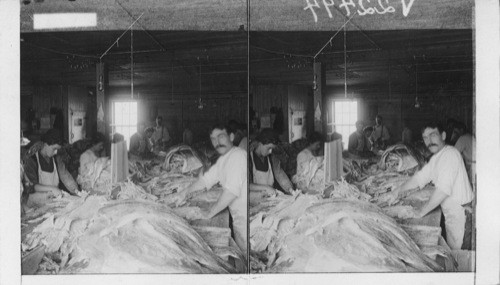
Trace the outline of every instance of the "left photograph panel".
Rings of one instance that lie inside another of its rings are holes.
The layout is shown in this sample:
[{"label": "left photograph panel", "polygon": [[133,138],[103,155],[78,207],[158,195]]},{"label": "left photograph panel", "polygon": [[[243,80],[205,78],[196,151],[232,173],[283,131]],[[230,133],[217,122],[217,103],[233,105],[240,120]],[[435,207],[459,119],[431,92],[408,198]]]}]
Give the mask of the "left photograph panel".
[{"label": "left photograph panel", "polygon": [[55,274],[176,273],[191,274],[248,273],[247,225],[247,145],[246,132],[248,120],[248,43],[246,1],[233,1],[224,5],[205,1],[190,5],[151,0],[143,1],[28,1],[21,1],[20,67],[21,75],[20,109],[21,127],[21,266],[23,275]]}]

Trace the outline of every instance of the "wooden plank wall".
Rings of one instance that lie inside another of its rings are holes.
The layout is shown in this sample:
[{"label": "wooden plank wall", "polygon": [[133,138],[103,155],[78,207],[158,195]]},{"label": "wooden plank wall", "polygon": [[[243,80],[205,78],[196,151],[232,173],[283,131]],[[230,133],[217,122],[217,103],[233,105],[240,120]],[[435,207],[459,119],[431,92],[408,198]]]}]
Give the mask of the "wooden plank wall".
[{"label": "wooden plank wall", "polygon": [[51,85],[47,86],[38,86],[34,88],[33,99],[33,105],[36,111],[36,117],[39,118],[50,115],[50,110],[52,107],[63,108],[63,86],[57,85]]},{"label": "wooden plank wall", "polygon": [[[231,120],[236,120],[242,123],[246,124],[248,120],[248,102],[247,98],[241,97],[232,97],[216,99],[205,99],[203,109],[199,109],[196,100],[192,99],[181,100],[166,98],[149,98],[147,94],[142,94],[138,100],[138,120],[143,121],[149,126],[154,126],[155,122],[156,116],[161,115],[175,143],[180,143],[182,139],[183,125],[183,121],[189,121],[193,132],[193,141],[209,140],[208,131],[211,126],[218,122],[227,123]],[[110,102],[117,100],[124,99],[128,100],[130,98],[115,95],[109,97]],[[110,107],[108,112],[111,113],[112,104],[108,104]],[[109,115],[108,121],[111,122],[111,115]]]},{"label": "wooden plank wall", "polygon": [[[68,134],[67,116],[66,112],[67,102],[67,86],[59,85],[21,85],[21,118],[26,119],[28,109],[33,109],[35,118],[39,120],[42,118],[50,118],[50,108],[58,108],[63,110],[64,131],[63,133],[66,138]],[[39,139],[40,134],[46,131],[46,129],[42,130],[32,132],[33,137],[32,138],[36,140]]]},{"label": "wooden plank wall", "polygon": [[287,115],[289,119],[286,121],[290,127],[291,123],[291,111],[303,111],[307,112],[306,115],[306,135],[313,131],[314,127],[314,112],[309,104],[313,103],[307,95],[313,99],[312,94],[308,94],[308,90],[307,86],[303,85],[289,85],[288,88],[288,106]]},{"label": "wooden plank wall", "polygon": [[[89,107],[88,100],[88,91],[86,87],[82,87],[68,86],[68,99],[67,114],[65,114],[68,119],[68,124],[72,124],[71,119],[71,112],[85,112],[86,114],[85,126],[83,130],[82,130],[84,138],[88,138],[91,136],[87,132],[89,128],[89,120],[88,122],[89,115],[87,112]],[[66,139],[70,140],[71,133],[69,133]],[[72,126],[68,125],[68,130],[69,132]]]},{"label": "wooden plank wall", "polygon": [[[375,115],[379,114],[384,118],[384,123],[389,129],[394,142],[400,141],[404,121],[406,120],[414,135],[414,140],[421,140],[420,129],[422,124],[430,120],[437,120],[444,125],[449,117],[463,121],[471,132],[473,132],[473,99],[471,92],[463,91],[440,95],[422,94],[418,95],[422,105],[419,109],[415,108],[415,98],[413,94],[409,94],[403,90],[393,90],[391,94],[352,90],[348,92],[348,98],[358,99],[358,111],[359,119],[364,121],[366,125],[375,125]],[[311,123],[314,110],[309,101],[307,86],[289,85],[257,85],[251,87],[252,93],[252,100],[251,105],[258,114],[268,114],[271,106],[283,107],[288,106],[297,110],[305,108],[308,115],[307,120]],[[326,91],[329,112],[332,100],[339,99],[345,99],[343,88],[331,88]],[[288,124],[289,107],[285,115],[285,123]],[[312,130],[314,126],[307,126],[307,131]],[[288,132],[282,135],[287,138]]]},{"label": "wooden plank wall", "polygon": [[[394,142],[401,140],[401,135],[404,121],[407,122],[414,135],[414,139],[421,140],[420,131],[421,125],[430,120],[436,120],[445,125],[447,119],[452,118],[462,121],[466,124],[470,132],[474,132],[473,123],[473,101],[472,92],[464,91],[436,95],[428,94],[419,94],[420,108],[415,108],[415,95],[401,90],[394,91],[390,94],[386,93],[357,92],[357,91],[348,92],[351,98],[357,98],[359,103],[359,111],[360,120],[364,121],[366,125],[375,125],[375,117],[378,113],[383,117],[384,123],[389,129]],[[343,90],[329,89],[327,94],[330,94],[328,102],[330,106],[332,99],[344,99]]]},{"label": "wooden plank wall", "polygon": [[[280,108],[284,111],[284,121],[287,126],[288,124],[288,85],[252,85],[250,90],[252,101],[250,104],[259,117],[263,115],[267,115],[270,114],[270,108],[274,106]],[[282,141],[288,141],[288,128],[289,127],[285,126],[285,131],[280,137]]]},{"label": "wooden plank wall", "polygon": [[[95,93],[88,93],[89,89],[84,87],[73,87],[65,85],[40,85],[36,86],[30,85],[23,85],[21,88],[21,118],[25,119],[28,109],[32,108],[35,112],[35,118],[40,119],[43,117],[50,117],[50,108],[60,108],[63,112],[63,116],[64,127],[63,134],[66,141],[69,137],[68,112],[71,108],[75,111],[87,111],[86,126],[87,137],[92,136],[96,129],[96,119],[97,111],[95,105]],[[41,130],[43,133],[45,130]]]}]

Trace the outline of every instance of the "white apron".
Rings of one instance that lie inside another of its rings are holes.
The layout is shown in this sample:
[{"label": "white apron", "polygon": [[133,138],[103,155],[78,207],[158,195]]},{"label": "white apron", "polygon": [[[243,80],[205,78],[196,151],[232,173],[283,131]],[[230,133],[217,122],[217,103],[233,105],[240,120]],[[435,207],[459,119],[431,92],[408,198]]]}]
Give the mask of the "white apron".
[{"label": "white apron", "polygon": [[446,238],[447,242],[451,249],[461,249],[463,241],[465,230],[466,217],[464,209],[458,202],[452,199],[448,198],[441,205],[442,210],[445,218]]},{"label": "white apron", "polygon": [[253,154],[253,150],[250,154],[252,159],[253,182],[253,183],[258,184],[270,186],[272,187],[274,183],[274,178],[270,161],[270,159],[268,159],[268,171],[266,172],[261,171],[257,170],[255,166],[255,162]]},{"label": "white apron", "polygon": [[[38,169],[38,184],[50,186],[58,187],[59,183],[59,177],[57,171],[57,167],[53,159],[54,168],[53,166],[53,172],[46,172],[41,169],[38,151],[37,153],[35,153],[37,159]],[[41,206],[45,204],[52,196],[52,192],[36,192],[29,195],[28,201],[28,205],[33,206]]]}]

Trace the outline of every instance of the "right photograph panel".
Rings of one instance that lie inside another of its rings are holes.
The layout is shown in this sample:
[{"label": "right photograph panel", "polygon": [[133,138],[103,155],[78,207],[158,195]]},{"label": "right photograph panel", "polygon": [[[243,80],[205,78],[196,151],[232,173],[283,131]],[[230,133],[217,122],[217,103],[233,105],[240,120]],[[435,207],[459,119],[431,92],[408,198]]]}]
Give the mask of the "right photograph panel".
[{"label": "right photograph panel", "polygon": [[474,87],[473,4],[468,1],[360,1],[324,1],[308,0],[294,3],[270,3],[263,1],[250,1],[249,65],[249,236],[251,273],[359,272],[475,272],[475,102]]}]

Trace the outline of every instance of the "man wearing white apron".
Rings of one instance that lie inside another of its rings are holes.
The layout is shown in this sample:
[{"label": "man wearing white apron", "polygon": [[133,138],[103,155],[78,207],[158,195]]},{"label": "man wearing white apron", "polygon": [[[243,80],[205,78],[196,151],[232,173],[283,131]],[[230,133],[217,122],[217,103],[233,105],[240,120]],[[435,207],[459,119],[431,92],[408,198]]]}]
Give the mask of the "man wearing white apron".
[{"label": "man wearing white apron", "polygon": [[78,186],[73,178],[66,168],[61,159],[58,159],[56,164],[56,157],[57,152],[61,147],[61,142],[59,131],[52,129],[42,136],[40,147],[32,156],[26,159],[25,168],[25,173],[31,185],[28,190],[28,206],[42,206],[52,198],[57,197],[63,194],[63,190],[59,188],[60,181],[71,194],[78,194]]},{"label": "man wearing white apron", "polygon": [[422,130],[422,134],[425,144],[433,155],[428,163],[408,181],[379,201],[384,201],[392,204],[401,192],[419,187],[422,188],[427,184],[431,182],[435,185],[435,189],[429,200],[415,215],[417,219],[424,216],[440,205],[445,218],[446,240],[451,249],[470,249],[472,227],[471,223],[472,219],[472,212],[470,208],[471,203],[474,197],[467,175],[463,160],[458,150],[451,146],[445,145],[446,134],[438,123],[428,123]]},{"label": "man wearing white apron", "polygon": [[195,182],[182,192],[178,193],[174,200],[177,204],[181,204],[191,193],[205,189],[209,189],[219,182],[222,187],[223,191],[218,200],[207,213],[202,213],[199,219],[209,219],[228,207],[233,221],[233,232],[236,243],[246,258],[247,254],[247,197],[248,193],[247,188],[247,152],[240,148],[233,145],[234,135],[225,125],[217,125],[212,128],[210,135],[211,141],[214,147],[220,156],[215,164]]},{"label": "man wearing white apron", "polygon": [[271,129],[263,129],[255,139],[255,140],[250,147],[250,161],[249,161],[251,172],[251,177],[249,186],[252,197],[257,196],[268,196],[276,193],[275,186],[279,186],[285,193],[290,194],[293,190],[293,184],[281,167],[278,159],[272,156],[272,152],[279,140],[277,134]]}]

